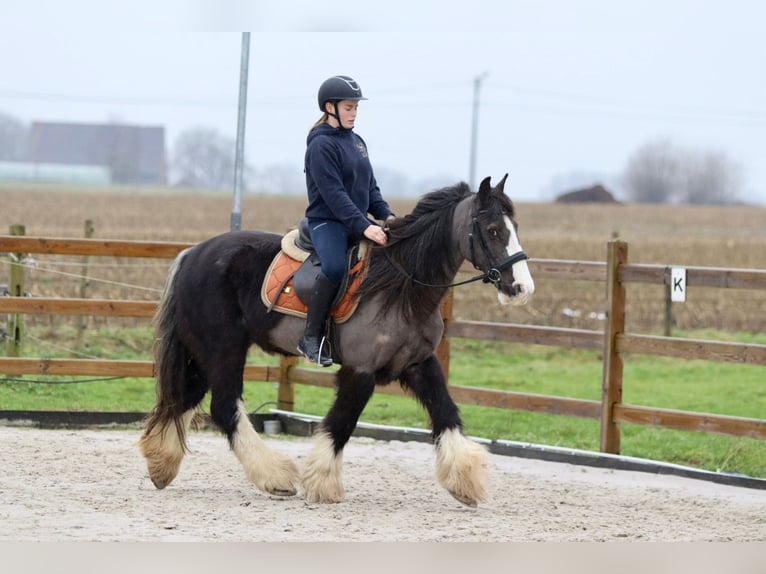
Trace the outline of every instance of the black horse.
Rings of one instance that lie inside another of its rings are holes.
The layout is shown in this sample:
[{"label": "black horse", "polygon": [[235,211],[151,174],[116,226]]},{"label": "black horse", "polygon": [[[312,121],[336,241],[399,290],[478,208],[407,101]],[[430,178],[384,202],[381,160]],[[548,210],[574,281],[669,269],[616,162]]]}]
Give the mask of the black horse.
[{"label": "black horse", "polygon": [[439,305],[464,260],[470,260],[483,274],[477,277],[496,286],[500,303],[524,304],[535,289],[517,233],[513,203],[503,192],[506,176],[494,189],[487,177],[474,194],[464,182],[422,196],[412,213],[391,223],[387,247],[374,248],[354,316],[336,328],[343,363],[336,376],[336,399],[321,424],[301,477],[291,460],[268,447],[252,427],[242,399],[243,373],[248,349],[252,343],[269,352],[296,356],[296,345],[304,329],[304,319],[267,311],[259,292],[267,269],[280,248],[281,235],[257,231],[230,232],[211,238],[181,253],[172,266],[156,317],[156,346],[157,404],[147,420],[139,446],[146,459],[150,476],[157,488],[163,488],[176,477],[186,448],[185,435],[207,390],[211,390],[211,419],[224,433],[249,478],[260,490],[279,495],[294,495],[300,481],[307,501],[337,502],[343,499],[341,472],[343,450],[375,388],[398,380],[402,387],[410,390],[431,416],[439,482],[456,498],[469,506],[485,499],[486,449],[464,436],[458,409],[448,393],[445,378],[434,353],[444,331]]}]

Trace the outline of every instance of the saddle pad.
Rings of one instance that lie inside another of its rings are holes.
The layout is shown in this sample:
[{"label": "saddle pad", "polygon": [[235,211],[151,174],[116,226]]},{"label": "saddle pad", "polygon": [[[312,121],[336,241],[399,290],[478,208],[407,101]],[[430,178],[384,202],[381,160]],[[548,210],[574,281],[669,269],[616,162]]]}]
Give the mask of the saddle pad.
[{"label": "saddle pad", "polygon": [[[302,318],[306,317],[308,308],[298,297],[294,289],[292,276],[302,264],[281,251],[274,258],[267,271],[261,290],[261,297],[264,305],[282,313]],[[330,313],[335,323],[342,323],[348,320],[356,309],[358,301],[355,295],[366,273],[369,258],[365,257],[354,265],[349,271],[349,282],[347,290],[341,299]]]}]

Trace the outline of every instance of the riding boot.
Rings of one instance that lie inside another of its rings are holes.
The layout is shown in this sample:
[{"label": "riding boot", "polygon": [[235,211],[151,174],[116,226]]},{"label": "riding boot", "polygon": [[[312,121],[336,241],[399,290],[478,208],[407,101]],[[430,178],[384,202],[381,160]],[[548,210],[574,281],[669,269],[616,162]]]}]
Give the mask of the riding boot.
[{"label": "riding boot", "polygon": [[324,274],[320,273],[313,288],[310,302],[308,306],[307,321],[304,334],[297,346],[297,350],[310,361],[324,367],[332,365],[332,357],[329,351],[329,346],[325,338],[326,324],[338,287],[329,280]]}]

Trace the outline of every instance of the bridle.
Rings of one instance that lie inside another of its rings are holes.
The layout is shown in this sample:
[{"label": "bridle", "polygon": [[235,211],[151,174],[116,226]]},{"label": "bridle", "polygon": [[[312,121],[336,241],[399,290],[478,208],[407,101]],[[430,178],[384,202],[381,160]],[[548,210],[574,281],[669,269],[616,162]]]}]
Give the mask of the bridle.
[{"label": "bridle", "polygon": [[501,279],[501,272],[516,263],[522,261],[529,259],[528,255],[522,250],[507,257],[497,264],[493,264],[488,247],[479,227],[478,220],[478,214],[475,210],[472,214],[472,229],[469,235],[469,243],[471,259],[475,269],[481,271],[481,268],[476,263],[476,258],[474,244],[474,237],[478,235],[479,244],[487,264],[488,270],[473,280],[482,279],[484,283],[493,283],[496,287]]},{"label": "bridle", "polygon": [[447,284],[432,284],[418,280],[398,263],[392,259],[388,251],[383,249],[388,260],[397,271],[409,279],[412,283],[431,288],[449,288],[467,284],[481,280],[485,283],[491,283],[496,287],[498,287],[504,270],[518,262],[530,259],[528,255],[522,250],[505,258],[497,264],[493,263],[489,249],[479,227],[478,218],[479,213],[474,207],[472,214],[472,228],[468,235],[471,261],[475,269],[482,271],[481,267],[476,262],[475,246],[474,237],[478,237],[478,242],[487,265],[487,271],[483,271],[482,274],[463,281]]}]

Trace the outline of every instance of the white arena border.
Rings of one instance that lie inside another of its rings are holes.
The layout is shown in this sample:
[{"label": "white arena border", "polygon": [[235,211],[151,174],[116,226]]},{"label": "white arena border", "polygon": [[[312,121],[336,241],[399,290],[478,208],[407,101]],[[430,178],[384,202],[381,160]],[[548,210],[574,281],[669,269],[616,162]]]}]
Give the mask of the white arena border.
[{"label": "white arena border", "polygon": [[[586,450],[506,440],[489,439],[470,436],[471,439],[486,446],[490,453],[501,455],[617,470],[635,471],[661,475],[669,475],[704,480],[718,484],[766,490],[766,479],[757,478],[737,473],[714,472],[687,466],[641,458]],[[387,440],[431,442],[431,430],[417,428],[380,425],[360,421],[354,431],[353,436]],[[271,409],[268,415],[255,415],[280,420],[284,431],[288,434],[308,436],[312,434],[323,417],[275,409]]]}]

